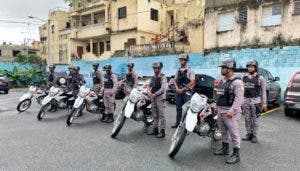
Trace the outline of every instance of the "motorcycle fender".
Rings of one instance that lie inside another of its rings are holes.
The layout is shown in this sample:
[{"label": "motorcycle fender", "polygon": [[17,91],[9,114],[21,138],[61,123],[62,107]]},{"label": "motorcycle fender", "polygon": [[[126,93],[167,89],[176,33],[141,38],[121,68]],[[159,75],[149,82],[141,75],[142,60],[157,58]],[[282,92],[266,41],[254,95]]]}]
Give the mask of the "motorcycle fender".
[{"label": "motorcycle fender", "polygon": [[125,109],[125,116],[126,118],[130,118],[134,111],[135,105],[136,104],[129,102],[131,101],[127,101]]},{"label": "motorcycle fender", "polygon": [[31,99],[32,98],[32,94],[28,93],[24,94],[20,99],[20,102],[27,99]]},{"label": "motorcycle fender", "polygon": [[219,119],[218,118],[218,115],[217,115],[212,118],[215,120]]},{"label": "motorcycle fender", "polygon": [[42,104],[43,106],[50,102],[53,98],[54,97],[50,97],[49,95],[47,96],[42,100]]},{"label": "motorcycle fender", "polygon": [[198,119],[197,120],[198,113],[193,113],[190,109],[187,111],[186,122],[186,128],[189,132],[193,132],[194,129],[197,123]]},{"label": "motorcycle fender", "polygon": [[84,100],[84,98],[78,97],[75,101],[74,106],[72,106],[76,109],[79,108],[82,104]]}]

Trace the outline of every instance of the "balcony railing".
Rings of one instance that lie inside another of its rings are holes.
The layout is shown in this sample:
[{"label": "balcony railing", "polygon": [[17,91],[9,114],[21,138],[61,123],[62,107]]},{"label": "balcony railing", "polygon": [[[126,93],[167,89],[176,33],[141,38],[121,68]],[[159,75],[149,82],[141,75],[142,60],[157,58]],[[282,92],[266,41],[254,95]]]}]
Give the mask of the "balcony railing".
[{"label": "balcony railing", "polygon": [[188,44],[180,43],[168,42],[165,42],[157,44],[152,44],[134,45],[129,47],[128,51],[130,56],[154,56],[161,55],[176,54],[185,53],[190,51],[189,46]]}]

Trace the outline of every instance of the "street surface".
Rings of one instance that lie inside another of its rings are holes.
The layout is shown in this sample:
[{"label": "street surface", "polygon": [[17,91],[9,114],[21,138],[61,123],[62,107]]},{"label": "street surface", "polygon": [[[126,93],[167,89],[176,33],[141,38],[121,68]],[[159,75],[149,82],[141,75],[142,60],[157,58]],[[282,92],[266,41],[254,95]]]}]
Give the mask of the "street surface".
[{"label": "street surface", "polygon": [[[285,117],[282,108],[274,111],[262,116],[261,121],[261,125],[258,137],[259,143],[255,144],[248,142],[242,142],[241,147],[241,163],[239,164],[230,166],[225,164],[226,157],[213,156],[212,152],[210,138],[205,139],[194,134],[188,136],[179,152],[173,160],[168,157],[169,147],[174,130],[170,128],[175,119],[175,106],[168,103],[166,108],[168,129],[166,131],[167,135],[165,139],[157,139],[152,136],[145,135],[143,131],[143,124],[135,122],[132,120],[127,120],[117,139],[109,138],[113,125],[100,122],[97,115],[84,113],[84,116],[74,121],[75,123],[69,128],[65,126],[66,116],[66,111],[61,111],[54,113],[47,113],[45,117],[42,121],[37,121],[36,116],[40,106],[34,101],[33,106],[26,112],[19,115],[16,109],[21,92],[13,92],[7,95],[0,93],[0,170],[171,170],[211,170],[211,171],[222,170],[300,170],[300,117]],[[245,133],[244,122],[244,118],[241,119],[241,134],[243,137]],[[115,114],[119,113],[120,109],[118,107]],[[120,106],[119,100],[116,106]]]}]

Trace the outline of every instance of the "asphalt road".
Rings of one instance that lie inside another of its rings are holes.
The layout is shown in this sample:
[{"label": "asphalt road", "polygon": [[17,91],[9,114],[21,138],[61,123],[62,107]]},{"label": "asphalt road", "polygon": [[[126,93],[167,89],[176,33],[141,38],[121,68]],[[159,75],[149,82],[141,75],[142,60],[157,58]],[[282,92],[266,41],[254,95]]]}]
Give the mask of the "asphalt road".
[{"label": "asphalt road", "polygon": [[[65,126],[66,116],[66,111],[62,111],[46,114],[45,119],[41,121],[37,121],[36,116],[40,107],[35,103],[27,112],[20,114],[16,111],[18,99],[23,93],[11,93],[7,95],[0,94],[0,170],[213,170],[300,170],[300,117],[293,117],[289,118],[284,116],[282,109],[270,113],[261,117],[261,127],[259,133],[259,144],[254,144],[247,142],[242,142],[241,147],[241,163],[236,165],[231,166],[224,164],[226,157],[218,157],[213,155],[211,143],[209,138],[205,139],[194,134],[190,134],[185,141],[175,159],[170,159],[167,154],[174,130],[170,129],[170,125],[174,122],[175,116],[175,106],[168,104],[166,109],[168,126],[166,139],[157,139],[152,136],[145,135],[143,131],[143,124],[135,122],[131,120],[127,120],[117,139],[109,138],[113,125],[101,123],[97,115],[87,114],[75,121],[75,124],[68,128]],[[242,118],[241,123],[241,135],[245,135],[244,121]],[[120,111],[118,107],[116,114]]]}]

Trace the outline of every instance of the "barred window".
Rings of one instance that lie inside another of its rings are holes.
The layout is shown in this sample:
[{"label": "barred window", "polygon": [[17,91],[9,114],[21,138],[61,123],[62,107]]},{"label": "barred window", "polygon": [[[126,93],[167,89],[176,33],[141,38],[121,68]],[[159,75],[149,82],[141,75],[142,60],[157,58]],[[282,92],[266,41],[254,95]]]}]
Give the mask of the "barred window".
[{"label": "barred window", "polygon": [[294,15],[299,15],[300,13],[300,0],[294,0]]},{"label": "barred window", "polygon": [[248,12],[247,8],[243,8],[243,9],[239,11],[239,16],[238,21],[239,23],[243,23],[247,22],[247,14]]}]

